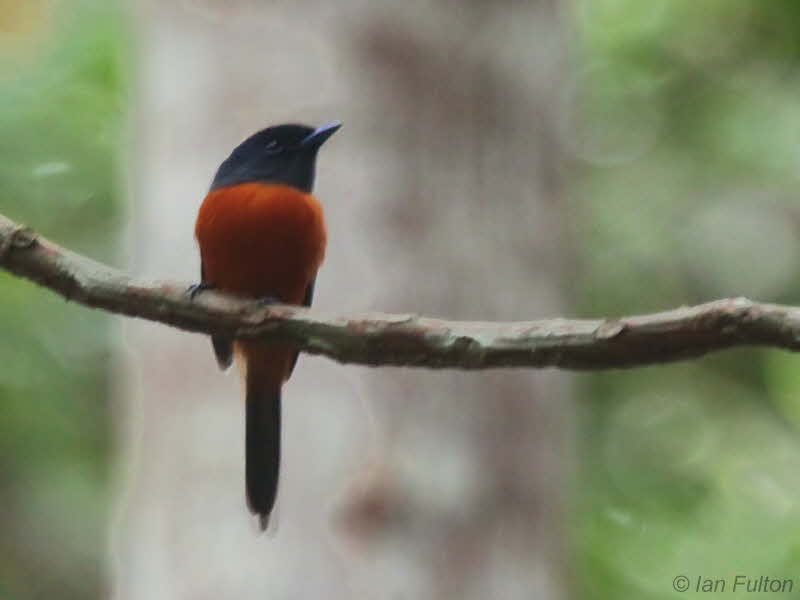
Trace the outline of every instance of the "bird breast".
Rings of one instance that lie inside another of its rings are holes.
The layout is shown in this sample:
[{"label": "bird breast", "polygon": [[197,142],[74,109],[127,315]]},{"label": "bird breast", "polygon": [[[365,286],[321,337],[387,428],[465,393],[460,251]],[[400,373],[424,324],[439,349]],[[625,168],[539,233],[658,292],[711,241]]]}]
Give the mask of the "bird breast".
[{"label": "bird breast", "polygon": [[200,247],[205,280],[220,289],[247,296],[259,297],[272,296],[284,302],[298,304],[302,301],[306,288],[313,279],[324,257],[326,238],[322,207],[312,195],[287,185],[256,183],[245,183],[213,190],[205,198],[199,211],[195,232]]}]

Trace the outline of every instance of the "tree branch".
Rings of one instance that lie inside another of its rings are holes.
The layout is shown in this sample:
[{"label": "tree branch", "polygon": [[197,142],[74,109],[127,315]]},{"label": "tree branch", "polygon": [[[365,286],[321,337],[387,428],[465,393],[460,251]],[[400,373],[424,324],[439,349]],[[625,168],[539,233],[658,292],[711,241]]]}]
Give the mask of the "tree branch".
[{"label": "tree branch", "polygon": [[323,355],[343,363],[444,368],[477,369],[500,367],[556,367],[568,369],[597,369],[629,367],[687,359],[734,346],[767,346],[796,351],[800,349],[800,308],[758,303],[742,298],[726,299],[649,315],[593,320],[552,319],[522,322],[459,322],[405,315],[375,313],[346,316],[329,315],[294,306],[269,306],[207,290],[192,300],[186,292],[187,285],[176,283],[149,283],[135,280],[118,271],[67,250],[0,216],[0,267],[50,289],[69,300],[115,313],[156,321],[191,332],[212,333],[291,344],[308,353]]}]

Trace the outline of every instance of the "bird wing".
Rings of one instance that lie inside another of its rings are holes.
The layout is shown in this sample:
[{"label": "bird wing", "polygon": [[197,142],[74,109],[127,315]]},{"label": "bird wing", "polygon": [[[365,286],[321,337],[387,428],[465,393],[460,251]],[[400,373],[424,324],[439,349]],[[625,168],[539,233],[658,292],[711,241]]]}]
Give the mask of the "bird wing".
[{"label": "bird wing", "polygon": [[[220,369],[225,370],[231,366],[233,358],[233,340],[225,336],[213,335],[211,337],[213,349]],[[201,260],[201,282],[206,283],[204,268]]]},{"label": "bird wing", "polygon": [[[309,307],[311,306],[313,299],[314,291],[315,279],[311,279],[313,280],[307,286],[302,304],[302,306]],[[291,361],[287,376],[290,376],[294,369],[298,359],[299,351],[296,351]]]}]

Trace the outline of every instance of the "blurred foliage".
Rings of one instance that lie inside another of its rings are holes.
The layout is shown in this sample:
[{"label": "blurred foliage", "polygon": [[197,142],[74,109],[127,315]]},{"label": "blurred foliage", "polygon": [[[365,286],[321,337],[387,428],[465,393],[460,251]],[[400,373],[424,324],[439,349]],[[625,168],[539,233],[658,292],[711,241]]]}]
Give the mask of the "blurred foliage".
[{"label": "blurred foliage", "polygon": [[[24,281],[0,272],[0,505],[0,598],[84,598],[104,596],[109,496],[110,417],[109,394],[109,321],[101,314],[68,304]],[[123,55],[125,39],[117,3],[101,0],[57,2],[44,0],[0,0],[2,35],[0,43],[0,212],[15,220],[29,224],[52,239],[111,263],[121,217],[115,150],[119,145],[126,99]]]},{"label": "blurred foliage", "polygon": [[[568,143],[581,175],[572,190],[572,215],[581,249],[576,311],[582,315],[615,315],[657,310],[719,297],[745,295],[761,300],[797,304],[800,291],[798,272],[800,214],[795,196],[800,167],[800,3],[790,0],[755,2],[748,0],[578,0],[579,44]],[[574,535],[580,579],[575,598],[675,598],[672,582],[675,576],[722,578],[730,582],[736,574],[792,578],[799,593],[800,541],[800,358],[771,351],[741,350],[679,365],[579,377],[580,470],[576,481]],[[702,598],[750,596],[727,589],[724,594],[703,593]]]}]

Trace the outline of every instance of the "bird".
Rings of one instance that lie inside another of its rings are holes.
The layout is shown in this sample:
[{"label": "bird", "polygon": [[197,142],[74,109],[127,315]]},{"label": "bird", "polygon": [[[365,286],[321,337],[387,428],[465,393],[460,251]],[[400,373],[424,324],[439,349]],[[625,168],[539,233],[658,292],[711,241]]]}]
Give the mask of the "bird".
[{"label": "bird", "polygon": [[[294,123],[267,127],[248,137],[221,163],[199,208],[195,225],[195,236],[200,250],[201,282],[190,288],[192,296],[204,289],[213,289],[270,303],[311,306],[317,272],[324,259],[327,237],[322,206],[312,193],[318,150],[342,125],[335,121],[316,128]],[[245,463],[246,495],[249,509],[257,518],[262,531],[267,528],[277,495],[281,447],[281,390],[297,363],[298,351],[290,346],[235,339],[222,335],[213,335],[211,341],[218,365],[225,371],[235,359],[241,364],[245,382]]]}]

